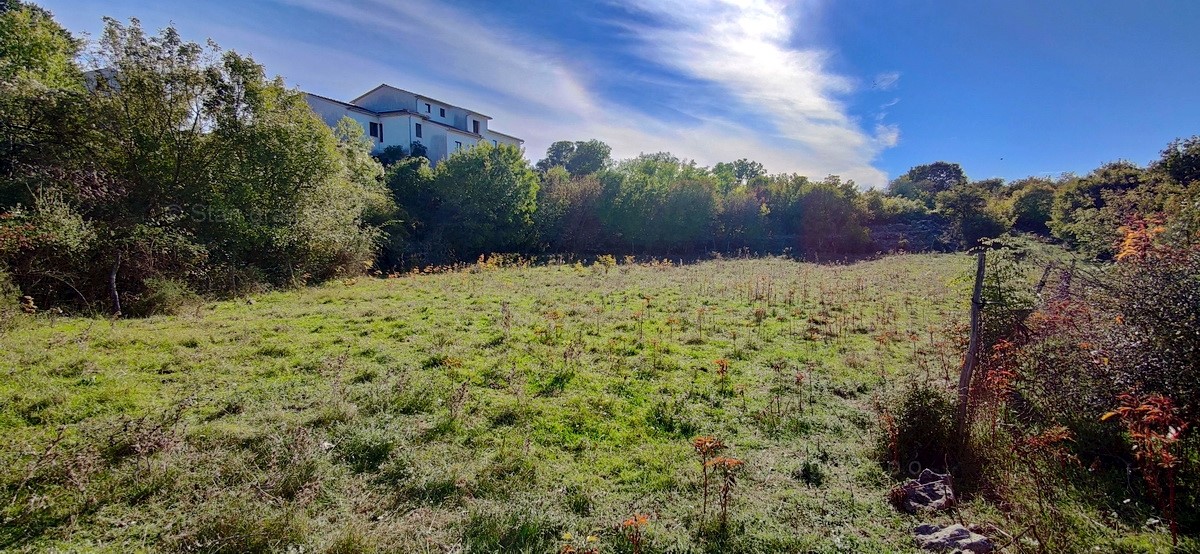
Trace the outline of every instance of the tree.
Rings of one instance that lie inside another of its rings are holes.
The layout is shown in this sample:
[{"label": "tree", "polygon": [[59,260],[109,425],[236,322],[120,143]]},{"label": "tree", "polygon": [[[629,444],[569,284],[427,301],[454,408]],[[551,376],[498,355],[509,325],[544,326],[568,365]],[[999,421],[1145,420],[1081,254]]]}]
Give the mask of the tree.
[{"label": "tree", "polygon": [[384,148],[379,154],[375,155],[375,159],[384,167],[390,166],[408,157],[408,152],[403,146],[397,145],[391,145]]},{"label": "tree", "polygon": [[427,157],[407,157],[387,167],[384,180],[396,209],[392,219],[382,227],[383,234],[378,261],[380,268],[395,269],[402,267],[417,241],[424,239],[430,222],[434,221],[439,203],[433,188],[433,173]]},{"label": "tree", "polygon": [[941,192],[936,197],[936,205],[938,210],[950,223],[949,233],[955,242],[968,247],[975,245],[980,239],[995,237],[1008,231],[1011,225],[989,202],[990,197],[986,188],[974,185],[960,185]]},{"label": "tree", "polygon": [[873,223],[907,223],[929,217],[929,210],[923,202],[900,196],[885,195],[880,190],[872,189],[860,195],[860,202],[869,219]]},{"label": "tree", "polygon": [[721,162],[715,165],[712,169],[712,173],[717,183],[717,190],[722,195],[729,194],[732,189],[739,184],[735,172],[733,163]]},{"label": "tree", "polygon": [[50,88],[78,88],[82,82],[81,75],[74,61],[82,43],[54,21],[51,13],[41,7],[16,0],[0,0],[0,81],[8,82],[18,79],[32,80]]},{"label": "tree", "polygon": [[455,153],[436,167],[433,173],[433,189],[440,202],[434,224],[444,252],[457,259],[467,259],[483,253],[520,250],[528,244],[532,227],[532,216],[537,208],[538,177],[518,149],[508,145],[493,146],[485,144]]},{"label": "tree", "polygon": [[409,155],[412,157],[418,157],[428,159],[428,150],[425,145],[418,141],[414,141],[410,143]]},{"label": "tree", "polygon": [[932,163],[916,166],[897,179],[889,183],[889,194],[922,201],[932,208],[936,195],[954,187],[967,184],[968,180],[963,170],[959,164],[941,161]]},{"label": "tree", "polygon": [[753,180],[766,175],[765,168],[761,163],[742,158],[732,162],[722,162],[715,165],[712,170],[712,174],[716,177],[718,191],[723,195],[727,194],[736,186],[746,186]]},{"label": "tree", "polygon": [[915,183],[926,183],[926,190],[935,194],[949,189],[955,186],[965,185],[968,181],[964,171],[959,164],[940,161],[929,164],[916,166],[910,169],[904,176]]},{"label": "tree", "polygon": [[745,184],[756,177],[764,175],[765,171],[764,167],[761,163],[744,158],[733,161],[733,170],[735,178],[743,184]]},{"label": "tree", "polygon": [[655,230],[654,242],[656,246],[673,253],[681,249],[693,253],[711,239],[716,210],[713,187],[710,182],[700,180],[684,179],[671,184],[654,214],[654,219],[660,223]]},{"label": "tree", "polygon": [[[185,40],[171,26],[152,36],[144,33],[136,19],[125,25],[109,19],[93,50],[94,67],[87,90],[68,81],[53,87],[35,79],[60,73],[37,70],[39,61],[26,61],[20,76],[0,84],[7,158],[0,184],[0,211],[26,235],[0,253],[22,290],[48,305],[69,302],[99,308],[106,296],[114,312],[148,312],[151,283],[169,281],[204,291],[224,292],[251,282],[292,283],[363,271],[373,254],[377,232],[364,218],[386,219],[390,204],[379,180],[381,169],[370,157],[357,125],[339,127],[340,140],[309,108],[300,93],[287,89],[279,78],[267,80],[262,67],[247,57]],[[58,45],[58,58],[69,52],[68,42],[49,42]],[[10,0],[0,19],[15,13]]]},{"label": "tree", "polygon": [[717,226],[718,238],[723,239],[723,247],[727,250],[743,247],[755,247],[761,245],[768,238],[767,219],[771,212],[767,204],[749,190],[738,189],[720,197],[719,210],[717,217]]},{"label": "tree", "polygon": [[593,139],[588,141],[571,142],[567,141],[557,141],[548,148],[546,158],[539,161],[536,167],[540,171],[544,172],[553,167],[564,167],[570,175],[577,176],[593,174],[607,167],[611,162],[611,147],[602,141]]},{"label": "tree", "polygon": [[600,251],[607,241],[602,232],[602,225],[599,218],[599,209],[602,193],[602,185],[595,175],[572,177],[563,167],[555,167],[542,174],[541,186],[538,193],[538,206],[535,216],[539,241],[553,251],[579,253]]},{"label": "tree", "polygon": [[546,153],[546,158],[542,159],[536,164],[536,168],[540,171],[547,171],[553,167],[565,167],[576,148],[576,143],[571,141],[556,141],[549,146]]},{"label": "tree", "polygon": [[602,141],[593,139],[585,142],[576,142],[574,151],[568,159],[565,167],[572,176],[578,176],[594,174],[608,166],[611,162],[611,147]]},{"label": "tree", "polygon": [[1200,180],[1200,135],[1195,135],[1187,139],[1175,139],[1161,152],[1160,159],[1153,164],[1152,168],[1166,174],[1178,184],[1186,186]]},{"label": "tree", "polygon": [[1108,258],[1115,254],[1115,246],[1120,237],[1119,229],[1128,217],[1142,210],[1119,200],[1126,195],[1147,183],[1150,177],[1146,171],[1127,161],[1118,161],[1103,165],[1084,177],[1075,177],[1058,186],[1051,210],[1051,218],[1048,224],[1052,235],[1093,257]]},{"label": "tree", "polygon": [[1048,234],[1049,230],[1047,224],[1050,220],[1055,194],[1054,183],[1048,179],[1031,177],[1013,183],[1010,187],[1016,189],[1012,196],[1010,214],[1015,229],[1035,233]]},{"label": "tree", "polygon": [[60,160],[74,151],[79,134],[71,131],[72,127],[87,124],[82,108],[83,82],[82,75],[74,61],[81,44],[54,21],[48,12],[36,6],[13,0],[0,0],[0,206],[32,201],[29,191],[36,188],[22,182],[22,175],[31,177],[41,168],[59,165]]},{"label": "tree", "polygon": [[[712,200],[701,202],[696,188],[702,188],[712,195],[714,180],[709,172],[690,161],[684,161],[666,152],[653,154],[646,154],[624,161],[611,171],[601,172],[600,179],[604,186],[601,217],[608,233],[634,248],[678,247],[695,240],[683,240],[681,228],[686,227],[694,230],[702,226],[699,221],[711,222],[715,207]],[[692,205],[699,211],[683,215],[679,210],[680,205]],[[686,221],[667,222],[665,217],[683,217]]]},{"label": "tree", "polygon": [[796,221],[789,226],[798,232],[797,242],[801,250],[812,253],[845,253],[859,251],[869,243],[867,231],[862,225],[866,215],[859,205],[857,189],[852,181],[842,181],[838,176],[830,176],[819,182],[812,182],[802,177],[792,178],[789,189],[794,199],[792,208],[782,210],[782,215],[796,217]]},{"label": "tree", "polygon": [[802,221],[801,206],[800,201],[806,191],[811,190],[811,183],[807,177],[798,175],[777,175],[771,179],[764,193],[765,203],[769,208],[768,222],[772,231],[779,235],[798,235],[801,231],[800,226]]}]

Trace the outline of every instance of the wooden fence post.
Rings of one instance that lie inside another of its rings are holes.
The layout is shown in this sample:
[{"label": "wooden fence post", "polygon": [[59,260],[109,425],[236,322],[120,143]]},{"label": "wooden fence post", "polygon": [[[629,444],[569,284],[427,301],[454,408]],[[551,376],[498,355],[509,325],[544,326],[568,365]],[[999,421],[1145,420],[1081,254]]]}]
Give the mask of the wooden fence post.
[{"label": "wooden fence post", "polygon": [[970,319],[970,336],[968,350],[961,369],[958,390],[958,402],[956,418],[956,423],[961,444],[966,444],[968,431],[967,422],[970,387],[972,376],[978,356],[980,336],[982,302],[982,290],[986,261],[986,249],[981,247],[977,253],[977,264]]}]

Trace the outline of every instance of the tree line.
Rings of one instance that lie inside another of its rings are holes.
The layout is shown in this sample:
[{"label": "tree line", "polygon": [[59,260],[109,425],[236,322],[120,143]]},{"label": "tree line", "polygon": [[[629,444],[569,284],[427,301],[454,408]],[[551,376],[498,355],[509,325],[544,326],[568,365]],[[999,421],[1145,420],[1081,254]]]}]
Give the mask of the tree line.
[{"label": "tree line", "polygon": [[90,44],[73,37],[42,8],[16,0],[0,0],[0,270],[18,290],[42,303],[102,312],[151,313],[193,294],[235,294],[256,288],[310,283],[337,277],[470,260],[491,252],[588,256],[609,253],[674,256],[745,250],[828,257],[897,249],[955,249],[1014,230],[1044,234],[1100,258],[1113,256],[1123,228],[1137,214],[1154,214],[1183,224],[1176,233],[1194,237],[1196,184],[1200,138],[1174,141],[1150,167],[1115,161],[1083,176],[971,181],[958,164],[939,162],[915,167],[883,189],[863,191],[851,180],[768,173],[762,164],[745,158],[708,167],[662,152],[613,161],[610,147],[599,140],[555,142],[535,165],[514,147],[482,145],[461,151],[433,167],[419,146],[372,154],[372,143],[358,124],[346,118],[332,130],[308,108],[303,96],[247,56],[183,39],[173,27],[147,34],[136,19],[124,24],[107,18],[104,32]]}]

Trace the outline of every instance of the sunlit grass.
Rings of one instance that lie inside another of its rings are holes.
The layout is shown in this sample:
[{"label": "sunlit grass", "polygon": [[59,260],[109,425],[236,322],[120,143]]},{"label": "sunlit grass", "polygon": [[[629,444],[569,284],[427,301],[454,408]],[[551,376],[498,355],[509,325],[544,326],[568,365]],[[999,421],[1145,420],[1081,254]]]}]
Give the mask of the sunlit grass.
[{"label": "sunlit grass", "polygon": [[[473,551],[556,551],[565,543],[612,553],[632,551],[621,522],[643,514],[641,551],[910,551],[909,520],[883,501],[891,482],[877,461],[872,399],[906,378],[941,379],[957,365],[958,335],[947,330],[964,319],[966,295],[960,282],[972,261],[963,255],[908,255],[846,265],[805,265],[784,259],[718,260],[688,265],[493,267],[382,280],[369,279],[200,306],[179,316],[121,321],[37,318],[8,331],[3,338],[0,421],[9,505],[1,539],[10,547],[80,546],[105,549],[276,550],[299,544],[309,550],[438,552],[463,546]],[[717,524],[722,477],[713,478],[707,509],[692,439],[703,434],[724,441],[723,455],[743,462],[728,496],[728,522]],[[61,445],[46,449],[61,429]]]}]

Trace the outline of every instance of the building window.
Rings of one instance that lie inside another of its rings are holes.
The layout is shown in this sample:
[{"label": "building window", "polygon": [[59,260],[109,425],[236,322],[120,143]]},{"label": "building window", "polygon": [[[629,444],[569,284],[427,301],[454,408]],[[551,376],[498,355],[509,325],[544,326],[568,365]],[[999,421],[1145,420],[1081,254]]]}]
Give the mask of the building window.
[{"label": "building window", "polygon": [[426,110],[426,112],[429,113],[431,112],[431,105],[428,103],[425,104]]},{"label": "building window", "polygon": [[494,146],[498,147],[498,143],[497,140],[493,139],[493,146]]},{"label": "building window", "polygon": [[415,127],[415,136],[418,138],[422,138],[422,124],[418,123],[417,123]]},{"label": "building window", "polygon": [[440,117],[446,117],[446,112],[444,108],[440,108]]},{"label": "building window", "polygon": [[379,124],[374,122],[369,122],[369,136],[374,137],[379,137]]},{"label": "building window", "polygon": [[384,133],[383,124],[381,123],[379,124],[378,125],[378,138],[381,143],[384,141]]},{"label": "building window", "polygon": [[476,135],[480,133],[480,122],[477,120],[473,120],[472,123],[473,127],[473,131]]},{"label": "building window", "polygon": [[455,145],[456,145],[455,149],[456,151],[460,151],[462,148],[462,142],[460,141],[455,141]]}]

